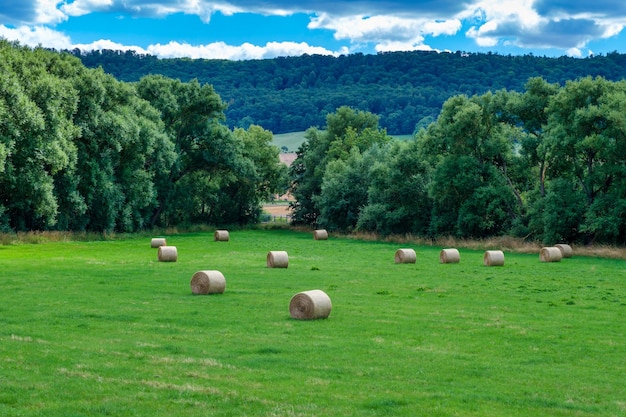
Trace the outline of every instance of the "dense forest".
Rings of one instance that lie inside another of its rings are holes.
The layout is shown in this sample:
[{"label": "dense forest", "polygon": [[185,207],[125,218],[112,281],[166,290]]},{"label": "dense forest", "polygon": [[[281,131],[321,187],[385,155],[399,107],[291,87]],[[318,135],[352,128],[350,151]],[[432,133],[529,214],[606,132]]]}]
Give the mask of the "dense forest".
[{"label": "dense forest", "polygon": [[[620,74],[623,55],[564,61],[605,72],[603,76],[578,77],[574,70],[554,65],[540,70],[573,75],[563,83],[543,77],[530,77],[521,85],[498,85],[481,93],[478,86],[448,97],[410,141],[394,139],[378,114],[345,100],[325,109],[323,123],[309,128],[290,169],[278,162],[279,149],[272,144],[273,133],[265,126],[230,127],[225,103],[212,84],[194,77],[187,80],[151,73],[131,82],[120,81],[100,68],[87,68],[74,54],[27,48],[0,39],[0,231],[43,230],[128,231],[185,224],[248,224],[258,222],[263,202],[289,186],[295,200],[292,204],[293,222],[333,230],[471,238],[511,235],[548,243],[569,242],[626,244],[626,82]],[[544,59],[446,54],[413,54],[420,57],[455,60],[474,59],[495,69],[504,60],[526,62],[531,67]],[[373,57],[302,57],[302,62],[328,59],[329,65],[349,59],[368,61],[406,57],[412,54],[386,54]],[[235,81],[240,85],[256,82],[290,85],[286,78],[252,73]],[[410,67],[394,67],[389,60],[386,72],[380,72],[381,88],[368,87],[373,100],[393,75],[409,71]],[[275,117],[288,120],[297,105],[283,105]],[[521,82],[515,76],[498,78],[491,74],[492,83]],[[251,83],[246,100],[266,101],[272,97],[256,96]],[[436,88],[426,84],[414,88],[425,97]],[[248,64],[273,66],[282,59]],[[128,54],[129,61],[153,58]],[[225,66],[247,64],[221,62]],[[343,77],[337,66],[336,80]],[[353,85],[356,97],[361,87]]]},{"label": "dense forest", "polygon": [[587,77],[560,85],[538,78],[531,78],[522,92],[501,90],[473,96],[459,95],[446,100],[436,121],[418,133],[414,141],[402,141],[391,139],[373,114],[343,107],[329,116],[323,130],[310,128],[290,170],[295,201],[292,205],[296,222],[334,230],[363,230],[386,234],[411,234],[421,236],[454,236],[462,238],[483,238],[501,235],[511,235],[552,244],[560,241],[626,243],[626,81],[612,82],[600,77]]},{"label": "dense forest", "polygon": [[447,98],[461,94],[471,96],[499,90],[522,91],[529,78],[540,76],[550,83],[563,84],[567,81],[589,76],[602,76],[608,80],[617,81],[626,78],[626,55],[613,53],[580,59],[568,57],[506,56],[496,54],[416,52],[394,52],[375,55],[356,54],[338,57],[315,55],[258,60],[238,61],[194,59],[160,59],[154,56],[137,54],[131,51],[104,51],[85,52],[71,51],[89,68],[101,67],[120,81],[134,82],[149,74],[159,74],[186,82],[195,79],[202,84],[210,84],[228,106],[225,112],[228,127],[246,128],[252,124],[260,125],[276,134],[304,130],[312,126],[323,127],[327,115],[344,105],[376,114],[380,119],[380,125],[393,135],[412,134],[420,127],[425,127],[436,118]]},{"label": "dense forest", "polygon": [[0,231],[44,230],[111,231],[130,232],[146,228],[196,223],[223,224],[245,224],[258,222],[262,205],[275,192],[284,190],[286,167],[278,161],[279,149],[272,144],[272,133],[256,125],[230,130],[223,124],[225,104],[211,86],[194,81],[183,82],[158,75],[145,76],[137,83],[120,82],[100,69],[88,69],[74,56],[40,49],[31,49],[0,40]]}]

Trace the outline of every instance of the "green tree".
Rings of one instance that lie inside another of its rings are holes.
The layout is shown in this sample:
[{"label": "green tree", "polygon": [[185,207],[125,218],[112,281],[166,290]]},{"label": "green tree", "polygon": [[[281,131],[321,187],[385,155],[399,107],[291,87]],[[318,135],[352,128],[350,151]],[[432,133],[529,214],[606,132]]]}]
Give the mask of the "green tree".
[{"label": "green tree", "polygon": [[361,209],[367,203],[367,192],[369,184],[369,177],[368,173],[371,162],[370,158],[366,158],[354,147],[346,160],[338,159],[328,162],[323,178],[320,194],[314,196],[314,202],[319,211],[317,222],[318,226],[331,230],[338,230],[349,231],[354,229],[358,221]]},{"label": "green tree", "polygon": [[[72,200],[82,197],[87,208],[83,214],[68,208],[66,221],[70,229],[85,229],[101,231],[133,231],[149,226],[152,214],[157,205],[157,191],[154,181],[168,169],[174,156],[172,143],[166,135],[158,111],[147,102],[139,97],[132,85],[120,82],[100,70],[92,70],[82,73],[76,82],[81,98],[75,117],[75,124],[81,128],[81,135],[76,141],[79,156],[75,175],[65,180],[66,187],[79,193]],[[74,200],[67,205],[77,207]]]},{"label": "green tree", "polygon": [[[584,217],[579,220],[580,230],[587,234],[587,239],[594,239],[600,236],[607,239],[624,241],[624,221],[626,214],[618,197],[624,195],[623,182],[626,159],[626,81],[610,82],[603,78],[594,78],[589,77],[576,81],[568,82],[551,101],[548,107],[549,118],[546,128],[546,148],[550,157],[551,177],[567,180],[582,192],[586,208]],[[617,222],[615,227],[608,229],[603,229],[606,224],[605,217]],[[572,237],[571,232],[563,237]],[[611,207],[611,199],[616,203]]]},{"label": "green tree", "polygon": [[365,152],[364,158],[369,160],[369,167],[370,184],[367,195],[367,203],[361,211],[357,225],[358,229],[377,232],[383,234],[397,234],[412,233],[420,235],[427,235],[429,226],[432,207],[428,192],[428,185],[430,180],[428,167],[421,159],[418,145],[416,141],[404,142],[396,141],[383,147],[375,146]]},{"label": "green tree", "polygon": [[80,133],[71,120],[79,97],[70,80],[57,76],[55,72],[64,73],[73,65],[65,61],[75,59],[50,53],[41,49],[30,50],[0,40],[0,60],[3,74],[0,81],[0,189],[1,211],[4,217],[4,227],[21,230],[39,230],[52,228],[57,224],[59,205],[54,188],[54,176],[67,169],[71,169],[76,160],[76,150],[72,140]]},{"label": "green tree", "polygon": [[290,168],[290,175],[292,182],[291,192],[296,200],[292,205],[295,223],[316,224],[321,209],[315,201],[320,201],[321,188],[327,165],[332,161],[340,160],[346,161],[354,148],[361,153],[375,144],[388,143],[392,139],[378,125],[378,117],[368,112],[357,111],[345,106],[337,109],[337,111],[328,115],[326,129],[322,131],[315,128],[309,129],[305,135],[305,141],[298,150],[296,159]]},{"label": "green tree", "polygon": [[[507,232],[520,211],[519,192],[510,174],[510,166],[515,165],[514,144],[520,133],[518,129],[497,120],[495,109],[500,109],[502,100],[497,96],[488,93],[482,96],[471,97],[457,96],[447,100],[437,121],[418,133],[418,140],[421,154],[433,169],[430,192],[433,204],[431,234],[452,234],[465,237],[480,237]],[[487,196],[493,199],[487,208],[481,199]]]},{"label": "green tree", "polygon": [[198,212],[203,213],[204,204],[185,215],[183,210],[169,205],[176,204],[181,205],[180,195],[192,196],[201,190],[194,190],[195,184],[205,191],[206,187],[197,182],[181,181],[190,174],[199,171],[207,175],[209,181],[225,171],[230,171],[237,162],[238,153],[232,134],[220,123],[224,117],[223,111],[225,106],[210,85],[200,85],[196,80],[186,83],[161,76],[146,76],[140,80],[136,87],[140,96],[149,102],[161,112],[161,117],[168,135],[173,144],[176,157],[171,166],[155,179],[158,192],[158,205],[151,218],[151,224],[168,224],[197,216]]}]

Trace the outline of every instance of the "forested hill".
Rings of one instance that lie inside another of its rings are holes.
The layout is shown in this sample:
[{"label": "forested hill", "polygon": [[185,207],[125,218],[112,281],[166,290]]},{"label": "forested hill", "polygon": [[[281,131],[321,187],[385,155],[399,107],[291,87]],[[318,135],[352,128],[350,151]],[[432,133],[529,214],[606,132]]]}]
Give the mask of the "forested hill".
[{"label": "forested hill", "polygon": [[87,67],[101,67],[121,81],[137,81],[146,74],[160,74],[183,81],[196,79],[201,83],[210,83],[228,106],[226,116],[229,127],[247,127],[251,124],[257,124],[275,133],[282,133],[305,130],[312,126],[324,126],[326,115],[344,105],[374,113],[380,117],[380,125],[391,134],[411,134],[418,125],[425,125],[437,117],[445,100],[457,94],[474,95],[501,89],[521,91],[530,77],[540,76],[550,83],[561,83],[587,76],[601,76],[613,81],[626,79],[626,55],[615,53],[581,59],[565,57],[507,56],[492,54],[443,53],[429,52],[397,52],[374,55],[357,54],[337,57],[314,55],[273,59],[240,61],[193,59],[161,59],[148,55],[139,55],[130,51],[108,51],[84,53],[73,51]]}]

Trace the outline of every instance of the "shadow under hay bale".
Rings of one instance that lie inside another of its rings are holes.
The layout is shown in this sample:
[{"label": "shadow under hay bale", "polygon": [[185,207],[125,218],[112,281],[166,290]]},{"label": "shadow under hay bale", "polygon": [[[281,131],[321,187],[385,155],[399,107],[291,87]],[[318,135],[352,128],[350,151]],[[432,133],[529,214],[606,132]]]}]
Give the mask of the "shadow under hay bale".
[{"label": "shadow under hay bale", "polygon": [[561,252],[563,258],[569,258],[573,256],[573,250],[571,246],[567,244],[557,244],[553,246],[557,247]]},{"label": "shadow under hay bale", "polygon": [[560,262],[562,258],[562,254],[561,250],[557,247],[543,247],[540,251],[540,262]]},{"label": "shadow under hay bale", "polygon": [[322,229],[318,230],[315,230],[313,234],[314,240],[327,240],[328,238],[328,234],[326,230]]},{"label": "shadow under hay bale", "polygon": [[288,253],[285,251],[270,251],[267,255],[267,268],[288,268]]},{"label": "shadow under hay bale", "polygon": [[191,289],[193,294],[197,295],[216,294],[220,294],[224,293],[226,285],[225,277],[220,271],[214,270],[197,271],[192,277],[190,284]]},{"label": "shadow under hay bale", "polygon": [[504,264],[505,259],[504,254],[502,251],[486,251],[483,258],[484,264],[486,266],[503,266]]},{"label": "shadow under hay bale", "polygon": [[414,250],[412,249],[398,249],[395,254],[395,262],[396,264],[401,263],[416,263],[416,254]]},{"label": "shadow under hay bale", "polygon": [[440,263],[444,264],[451,263],[459,263],[460,261],[460,254],[458,250],[454,248],[449,248],[447,249],[443,249],[441,250],[439,260],[440,258]]},{"label": "shadow under hay bale", "polygon": [[216,230],[214,234],[214,241],[221,241],[225,242],[229,241],[229,232],[226,230]]},{"label": "shadow under hay bale", "polygon": [[158,258],[159,262],[176,262],[178,257],[177,248],[174,246],[161,246],[158,250]]},{"label": "shadow under hay bale", "polygon": [[158,248],[162,246],[166,246],[166,239],[164,238],[152,238],[151,241],[151,248]]},{"label": "shadow under hay bale", "polygon": [[326,293],[320,290],[311,290],[298,293],[292,297],[289,307],[290,314],[292,318],[302,320],[309,320],[326,318],[331,314],[332,304],[330,298]]}]

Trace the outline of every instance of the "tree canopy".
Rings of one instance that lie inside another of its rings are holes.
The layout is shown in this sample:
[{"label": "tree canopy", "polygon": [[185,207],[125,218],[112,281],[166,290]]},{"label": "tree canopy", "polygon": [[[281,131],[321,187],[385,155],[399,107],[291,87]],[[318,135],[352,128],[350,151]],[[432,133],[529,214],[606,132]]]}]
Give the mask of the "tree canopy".
[{"label": "tree canopy", "polygon": [[224,124],[224,103],[211,86],[195,80],[184,82],[157,75],[144,77],[136,83],[121,82],[101,69],[88,69],[76,57],[39,48],[31,49],[0,40],[0,211],[0,230],[58,230],[133,231],[144,228],[198,222],[217,224],[253,223],[258,220],[263,201],[284,188],[286,167],[278,160],[279,149],[271,144],[272,133],[255,125],[233,131]]},{"label": "tree canopy", "polygon": [[[295,203],[296,221],[336,230],[362,230],[383,233],[408,233],[426,236],[454,236],[464,238],[480,238],[508,234],[554,243],[564,241],[626,243],[626,171],[626,81],[613,82],[600,77],[586,77],[560,86],[538,78],[529,79],[524,92],[501,90],[473,96],[457,95],[445,102],[437,119],[408,142],[384,141],[384,130],[373,126],[379,132],[378,141],[346,140],[350,135],[344,134],[339,142],[329,142],[333,134],[310,131],[291,170]],[[356,113],[341,109],[336,115],[328,118],[328,131],[332,132],[335,119],[351,121]],[[375,120],[373,115],[362,114],[361,118]]]},{"label": "tree canopy", "polygon": [[135,82],[147,74],[160,74],[183,81],[198,79],[201,84],[211,84],[229,107],[225,110],[228,126],[246,128],[251,124],[257,124],[275,133],[304,131],[310,127],[323,128],[327,115],[335,112],[341,105],[378,115],[380,126],[393,135],[411,134],[419,127],[424,127],[436,119],[445,101],[452,96],[460,95],[473,96],[504,89],[521,92],[529,78],[541,76],[549,83],[563,84],[567,81],[589,76],[599,76],[616,82],[626,77],[626,55],[617,53],[580,58],[564,57],[553,58],[528,55],[520,56],[463,52],[443,53],[421,51],[380,53],[376,55],[354,54],[337,57],[314,55],[257,60],[233,61],[213,59],[160,59],[154,56],[137,54],[131,51],[104,51],[82,52],[76,49],[75,54],[90,68],[101,67],[121,81]]}]

